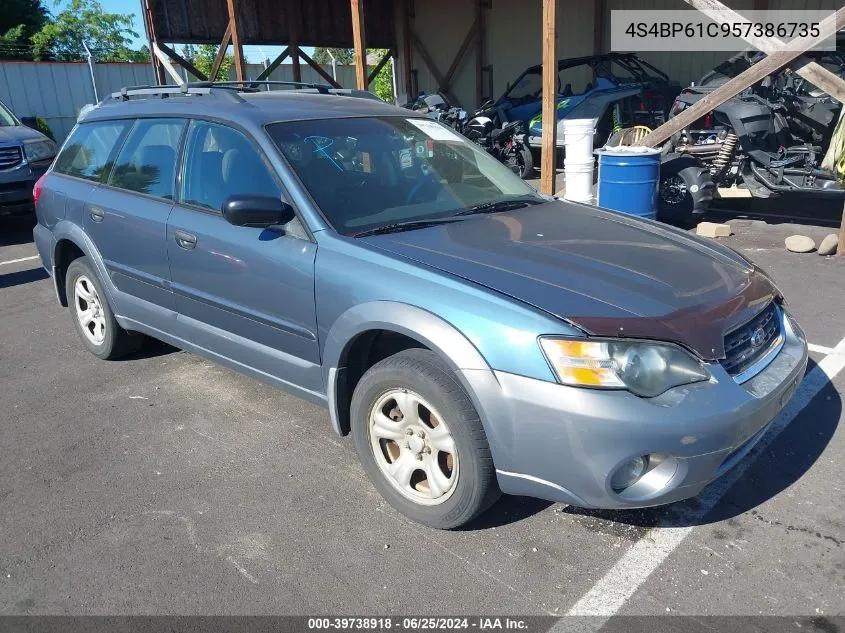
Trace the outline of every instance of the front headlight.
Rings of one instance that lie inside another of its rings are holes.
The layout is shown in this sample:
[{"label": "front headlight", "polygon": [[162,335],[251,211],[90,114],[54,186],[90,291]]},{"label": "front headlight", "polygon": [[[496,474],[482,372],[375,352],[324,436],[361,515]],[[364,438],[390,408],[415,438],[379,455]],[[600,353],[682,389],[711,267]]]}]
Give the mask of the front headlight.
[{"label": "front headlight", "polygon": [[41,140],[29,141],[24,143],[24,150],[26,158],[28,162],[38,162],[52,159],[56,153],[56,144],[52,141],[48,139]]},{"label": "front headlight", "polygon": [[654,397],[673,387],[710,379],[710,374],[700,361],[678,346],[665,343],[613,340],[592,340],[541,338],[540,344],[560,382],[567,385],[628,390],[643,397]]}]

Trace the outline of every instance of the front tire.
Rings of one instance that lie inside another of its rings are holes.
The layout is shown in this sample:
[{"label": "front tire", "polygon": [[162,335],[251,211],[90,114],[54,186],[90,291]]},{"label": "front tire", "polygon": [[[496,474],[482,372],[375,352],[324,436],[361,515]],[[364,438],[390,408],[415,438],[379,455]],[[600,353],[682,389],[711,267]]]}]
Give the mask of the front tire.
[{"label": "front tire", "polygon": [[708,170],[697,160],[690,156],[671,154],[662,161],[659,178],[657,218],[662,221],[685,227],[693,223],[695,215],[704,213],[712,201],[715,187]]},{"label": "front tire", "polygon": [[377,363],[367,371],[356,386],[351,403],[352,434],[358,454],[365,471],[382,496],[396,509],[410,519],[434,528],[449,529],[459,527],[476,517],[492,505],[500,495],[490,450],[481,421],[470,399],[447,366],[431,350],[411,349],[400,352]]},{"label": "front tire", "polygon": [[101,284],[88,259],[83,256],[71,262],[66,272],[65,287],[68,304],[74,326],[86,348],[97,357],[106,360],[112,360],[120,358],[139,349],[144,339],[138,334],[127,332],[116,321]]}]

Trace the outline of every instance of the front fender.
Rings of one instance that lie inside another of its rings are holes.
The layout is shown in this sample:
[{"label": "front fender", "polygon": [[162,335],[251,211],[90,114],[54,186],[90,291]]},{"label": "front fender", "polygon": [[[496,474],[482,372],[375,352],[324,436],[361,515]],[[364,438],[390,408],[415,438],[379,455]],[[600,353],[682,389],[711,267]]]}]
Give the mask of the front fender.
[{"label": "front fender", "polygon": [[421,308],[403,303],[387,301],[373,301],[354,306],[338,317],[328,332],[323,355],[323,369],[329,409],[333,427],[338,434],[343,434],[342,417],[338,407],[338,379],[346,365],[346,354],[353,341],[361,334],[374,330],[388,330],[402,334],[421,343],[439,355],[453,371],[472,401],[482,421],[495,464],[507,462],[501,448],[512,445],[513,428],[510,420],[503,419],[497,411],[502,392],[495,374],[472,342],[447,321]]}]

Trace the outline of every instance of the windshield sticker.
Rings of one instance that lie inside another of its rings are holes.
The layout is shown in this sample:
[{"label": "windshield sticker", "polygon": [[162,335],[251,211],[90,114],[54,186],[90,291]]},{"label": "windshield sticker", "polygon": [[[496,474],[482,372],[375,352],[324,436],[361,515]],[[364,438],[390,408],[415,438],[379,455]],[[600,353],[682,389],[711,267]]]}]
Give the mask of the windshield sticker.
[{"label": "windshield sticker", "polygon": [[400,165],[402,169],[408,169],[412,168],[413,164],[413,155],[411,149],[403,149],[399,151]]},{"label": "windshield sticker", "polygon": [[424,119],[412,118],[406,120],[431,138],[440,141],[464,141],[460,135],[448,128],[432,120]]}]

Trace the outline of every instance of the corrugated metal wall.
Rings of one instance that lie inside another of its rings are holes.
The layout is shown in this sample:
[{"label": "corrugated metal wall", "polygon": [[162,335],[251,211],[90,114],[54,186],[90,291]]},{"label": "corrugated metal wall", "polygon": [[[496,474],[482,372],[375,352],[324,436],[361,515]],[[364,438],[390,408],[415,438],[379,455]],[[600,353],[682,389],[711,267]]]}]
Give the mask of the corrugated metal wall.
[{"label": "corrugated metal wall", "polygon": [[[89,68],[86,63],[20,62],[0,62],[0,99],[19,117],[39,117],[46,120],[58,142],[63,141],[73,126],[80,110],[84,105],[95,101]],[[154,76],[150,64],[103,63],[94,65],[99,99],[126,86],[147,85],[154,83]],[[338,65],[337,70],[337,80],[342,86],[355,87],[354,67]],[[293,81],[292,67],[288,64],[282,64],[272,74],[269,79],[277,81]],[[302,63],[302,82],[326,83],[314,70]],[[259,64],[247,64],[247,78],[254,78],[265,68]],[[331,66],[325,66],[326,73],[332,75]]]}]

